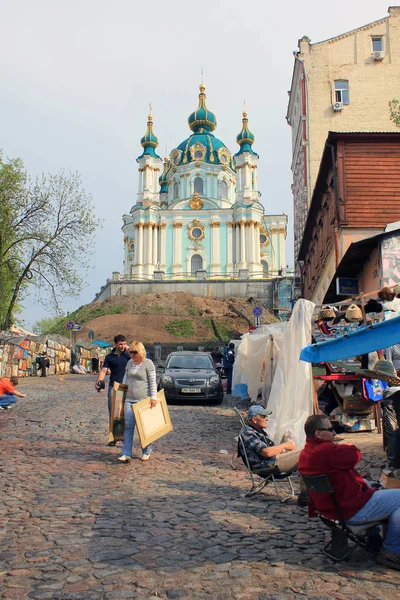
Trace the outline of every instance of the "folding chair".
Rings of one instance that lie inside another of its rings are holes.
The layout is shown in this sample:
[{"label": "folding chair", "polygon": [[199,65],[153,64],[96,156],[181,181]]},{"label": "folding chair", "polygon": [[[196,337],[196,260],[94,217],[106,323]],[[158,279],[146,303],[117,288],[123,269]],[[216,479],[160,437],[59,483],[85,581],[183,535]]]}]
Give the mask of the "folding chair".
[{"label": "folding chair", "polygon": [[[247,422],[238,409],[235,407],[234,409],[241,423],[241,429],[238,435],[237,442],[237,448],[234,453],[241,458],[248,471],[251,482],[251,489],[243,495],[246,497],[254,496],[262,491],[265,486],[272,483],[277,497],[282,503],[294,496],[293,484],[291,478],[291,472],[281,472],[276,466],[269,469],[252,469],[250,466],[244,442],[241,434],[244,428],[247,427]],[[283,499],[279,493],[280,489],[286,491],[286,495]],[[234,465],[234,457],[232,457],[231,465],[233,469],[237,469]],[[285,484],[289,485],[290,494],[287,493],[287,488]]]},{"label": "folding chair", "polygon": [[[330,519],[323,516],[316,508],[310,497],[314,509],[320,519],[331,531],[332,536],[330,541],[324,547],[322,551],[325,555],[334,561],[337,562],[347,559],[357,547],[361,547],[375,554],[379,551],[379,546],[368,539],[371,534],[375,532],[376,526],[385,526],[387,521],[374,521],[361,525],[348,525],[343,518],[333,489],[328,475],[325,474],[313,476],[302,475],[304,482],[308,490],[314,493],[327,493],[331,495],[337,514],[337,519]],[[354,543],[350,547],[348,544],[348,540]]]}]

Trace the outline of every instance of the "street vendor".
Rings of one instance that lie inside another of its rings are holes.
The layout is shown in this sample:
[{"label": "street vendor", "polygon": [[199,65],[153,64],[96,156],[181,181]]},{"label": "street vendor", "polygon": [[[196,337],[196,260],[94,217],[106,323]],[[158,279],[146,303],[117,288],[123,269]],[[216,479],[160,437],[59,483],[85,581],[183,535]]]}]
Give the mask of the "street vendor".
[{"label": "street vendor", "polygon": [[[244,444],[250,467],[252,470],[277,468],[282,472],[291,472],[297,468],[300,450],[295,450],[295,445],[292,439],[277,445],[270,439],[266,432],[268,424],[268,417],[271,413],[260,405],[254,405],[249,408],[247,415],[248,425],[241,433],[241,438]],[[303,487],[297,501],[299,506],[307,506],[308,502],[308,493]]]},{"label": "street vendor", "polygon": [[[328,417],[322,414],[309,416],[304,427],[306,435],[306,444],[299,457],[299,472],[305,476],[328,475],[339,507],[340,512],[348,525],[363,525],[369,522],[384,520],[388,520],[388,527],[385,539],[377,557],[377,562],[400,571],[400,489],[374,490],[369,485],[354,468],[363,456],[356,446],[347,444],[338,444],[334,442],[336,434]],[[337,508],[331,494],[310,492],[309,516],[313,516],[313,507],[322,515],[329,519],[337,519]]]}]

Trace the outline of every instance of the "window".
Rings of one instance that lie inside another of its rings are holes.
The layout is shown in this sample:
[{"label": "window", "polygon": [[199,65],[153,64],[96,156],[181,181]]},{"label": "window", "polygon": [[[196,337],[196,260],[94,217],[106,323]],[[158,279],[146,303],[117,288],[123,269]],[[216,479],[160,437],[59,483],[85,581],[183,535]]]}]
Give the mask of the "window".
[{"label": "window", "polygon": [[260,234],[260,244],[263,245],[267,242],[268,238],[266,234],[265,233],[261,233],[263,234]]},{"label": "window", "polygon": [[263,269],[263,276],[268,276],[269,270],[269,266],[267,261],[263,260],[261,262]]},{"label": "window", "polygon": [[175,182],[173,188],[173,198],[175,199],[179,198],[179,183],[177,182]]},{"label": "window", "polygon": [[194,236],[192,237],[198,239],[202,237],[203,236],[203,232],[201,228],[197,227],[193,227],[191,231],[191,235]]},{"label": "window", "polygon": [[349,105],[349,84],[348,80],[336,80],[335,83],[335,102],[341,102],[345,105]]},{"label": "window", "polygon": [[372,50],[373,52],[378,51],[382,51],[384,50],[383,43],[383,37],[381,36],[376,36],[372,37]]},{"label": "window", "polygon": [[203,181],[201,177],[196,177],[194,180],[194,192],[202,195],[204,192],[204,188]]},{"label": "window", "polygon": [[194,158],[197,159],[202,159],[203,157],[203,152],[200,150],[196,150],[194,153]]},{"label": "window", "polygon": [[226,181],[221,181],[220,186],[220,197],[223,198],[228,198],[228,185]]},{"label": "window", "polygon": [[192,275],[196,275],[196,271],[201,270],[202,270],[203,265],[203,261],[201,256],[197,254],[192,256],[191,261],[191,273]]}]

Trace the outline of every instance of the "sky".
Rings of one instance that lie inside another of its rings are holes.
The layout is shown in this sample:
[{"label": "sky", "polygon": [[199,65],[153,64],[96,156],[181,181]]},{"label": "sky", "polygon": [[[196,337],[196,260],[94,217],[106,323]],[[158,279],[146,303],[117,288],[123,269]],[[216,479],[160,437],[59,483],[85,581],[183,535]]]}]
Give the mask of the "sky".
[{"label": "sky", "polygon": [[[141,153],[140,138],[145,134],[150,101],[153,108],[154,131],[160,140],[158,152],[162,157],[190,135],[186,117],[197,107],[202,67],[204,71],[208,107],[217,115],[218,127],[214,133],[233,153],[237,151],[236,135],[240,132],[244,98],[251,131],[257,136],[253,148],[259,155],[259,187],[267,214],[287,213],[288,217],[287,264],[293,267],[293,234],[291,182],[291,131],[285,119],[293,66],[293,51],[297,50],[298,39],[306,35],[315,43],[387,16],[388,1],[376,0],[323,2],[315,0],[277,2],[268,0],[205,0],[193,3],[186,0],[139,2],[135,0],[22,0],[0,0],[0,103],[0,146],[5,157],[22,158],[31,177],[61,170],[80,172],[86,191],[93,196],[97,216],[103,221],[92,256],[86,287],[78,298],[64,300],[63,309],[71,311],[91,301],[113,271],[123,271],[123,250],[122,217],[135,204],[138,181],[136,157]],[[31,296],[23,299],[24,310],[17,321],[28,326],[52,314]]]}]

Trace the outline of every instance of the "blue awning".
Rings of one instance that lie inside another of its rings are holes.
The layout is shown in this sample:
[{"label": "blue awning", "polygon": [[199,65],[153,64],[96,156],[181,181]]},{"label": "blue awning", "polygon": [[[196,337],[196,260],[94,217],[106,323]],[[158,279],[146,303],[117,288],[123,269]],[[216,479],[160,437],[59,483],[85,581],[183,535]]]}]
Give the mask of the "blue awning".
[{"label": "blue awning", "polygon": [[114,345],[110,343],[99,339],[98,339],[90,343],[93,345],[102,348],[111,347]]},{"label": "blue awning", "polygon": [[328,362],[352,357],[387,348],[395,344],[400,343],[400,316],[365,327],[361,327],[356,331],[343,336],[339,336],[334,339],[310,345],[302,349],[300,356],[300,360],[311,363]]}]

